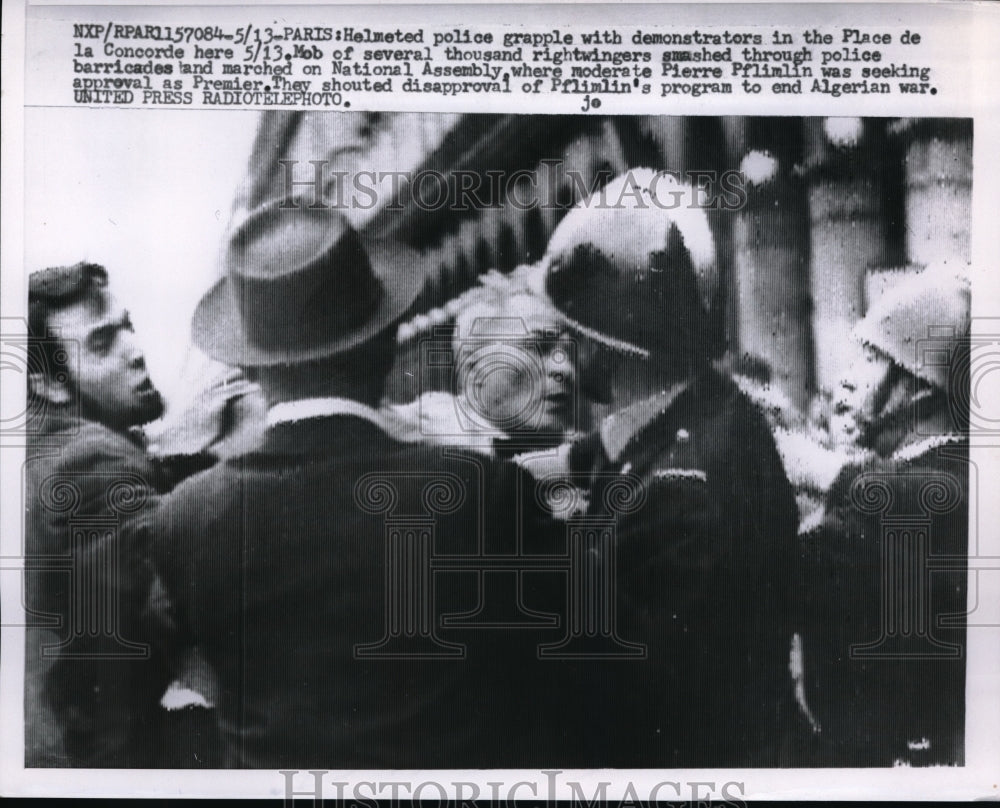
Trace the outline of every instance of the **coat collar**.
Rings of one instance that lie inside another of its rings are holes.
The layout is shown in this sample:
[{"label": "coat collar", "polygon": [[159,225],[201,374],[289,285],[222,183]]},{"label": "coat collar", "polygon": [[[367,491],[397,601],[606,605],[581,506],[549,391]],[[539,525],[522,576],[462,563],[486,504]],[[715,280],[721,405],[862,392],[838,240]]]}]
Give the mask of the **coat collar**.
[{"label": "coat collar", "polygon": [[42,408],[38,412],[31,414],[27,425],[29,434],[41,436],[46,436],[66,432],[77,432],[83,420],[77,411],[68,407],[54,406],[50,404]]},{"label": "coat collar", "polygon": [[956,445],[962,443],[965,438],[960,433],[951,432],[942,434],[932,435],[924,438],[904,442],[892,454],[891,459],[900,462],[912,461],[933,450],[948,445]]},{"label": "coat collar", "polygon": [[683,381],[632,404],[606,417],[600,427],[601,443],[608,459],[615,463],[629,443],[656,418],[666,412],[677,399],[690,385],[690,381]]},{"label": "coat collar", "polygon": [[[934,392],[928,395],[914,396],[907,405],[871,423],[865,428],[862,444],[882,457],[894,457],[899,453],[899,459],[913,458],[921,453],[920,446],[927,443],[926,450],[961,440],[964,431],[954,420],[945,395]],[[943,439],[945,443],[935,443]]]},{"label": "coat collar", "polygon": [[374,451],[382,451],[385,447],[398,443],[386,430],[378,417],[372,417],[372,413],[341,406],[311,407],[294,409],[295,418],[292,411],[284,408],[278,411],[276,419],[268,418],[268,426],[258,447],[253,453],[302,457],[320,455],[330,457],[340,456],[347,447],[362,446]]},{"label": "coat collar", "polygon": [[102,422],[82,415],[73,407],[48,405],[38,413],[31,416],[27,425],[28,433],[35,442],[43,443],[52,438],[60,439],[71,438],[79,434],[85,428],[98,428],[118,434],[142,449],[146,450],[146,435],[142,428],[138,426],[125,430],[117,429]]},{"label": "coat collar", "polygon": [[338,397],[316,397],[277,403],[269,408],[267,415],[267,426],[271,427],[278,424],[339,415],[353,416],[370,422],[385,432],[389,431],[387,421],[379,411],[359,401]]}]

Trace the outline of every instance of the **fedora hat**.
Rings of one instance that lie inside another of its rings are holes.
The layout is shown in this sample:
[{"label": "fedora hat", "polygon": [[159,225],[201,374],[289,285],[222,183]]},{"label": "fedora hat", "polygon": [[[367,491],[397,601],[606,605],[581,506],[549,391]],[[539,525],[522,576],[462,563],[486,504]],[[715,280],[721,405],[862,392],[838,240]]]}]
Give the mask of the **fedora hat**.
[{"label": "fedora hat", "polygon": [[408,310],[423,287],[425,273],[420,254],[402,244],[363,237],[356,232],[342,213],[326,208],[282,207],[283,200],[272,200],[253,211],[232,231],[222,258],[225,275],[201,299],[191,320],[194,343],[211,357],[231,365],[255,367],[306,362],[345,353],[392,327]]}]

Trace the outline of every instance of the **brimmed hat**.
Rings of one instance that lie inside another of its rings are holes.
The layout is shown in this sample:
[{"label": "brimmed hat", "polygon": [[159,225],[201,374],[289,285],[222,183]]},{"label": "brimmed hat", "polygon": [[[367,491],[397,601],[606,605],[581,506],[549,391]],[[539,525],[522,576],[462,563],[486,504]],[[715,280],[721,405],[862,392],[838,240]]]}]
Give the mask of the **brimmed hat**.
[{"label": "brimmed hat", "polygon": [[223,257],[225,277],[213,286],[198,304],[192,320],[193,341],[210,356],[227,364],[248,367],[300,363],[348,352],[394,325],[406,312],[421,291],[426,275],[420,255],[405,245],[362,237],[355,232],[344,215],[332,209],[290,208],[291,201],[275,200],[256,209],[233,231]]},{"label": "brimmed hat", "polygon": [[645,356],[707,353],[707,318],[718,282],[714,242],[699,191],[651,169],[630,169],[569,212],[553,232],[544,261],[547,267],[545,293],[571,327],[594,340],[622,352]]}]

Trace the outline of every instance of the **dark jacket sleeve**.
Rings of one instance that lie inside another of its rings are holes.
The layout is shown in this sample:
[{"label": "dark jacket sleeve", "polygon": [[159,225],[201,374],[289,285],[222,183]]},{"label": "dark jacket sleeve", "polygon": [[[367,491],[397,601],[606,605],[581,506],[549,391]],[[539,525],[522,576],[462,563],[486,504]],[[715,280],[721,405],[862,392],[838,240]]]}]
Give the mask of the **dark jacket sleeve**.
[{"label": "dark jacket sleeve", "polygon": [[[823,527],[809,538],[807,560],[810,626],[805,638],[807,680],[811,704],[837,757],[836,765],[890,765],[895,761],[954,765],[961,761],[964,732],[964,630],[959,622],[941,622],[945,616],[965,613],[968,577],[964,568],[929,570],[934,556],[960,559],[966,551],[968,535],[968,462],[961,446],[905,460],[880,458],[845,467],[829,491]],[[910,744],[926,738],[919,747]]]},{"label": "dark jacket sleeve", "polygon": [[747,566],[761,575],[758,583],[762,594],[766,592],[774,610],[775,619],[781,621],[781,632],[788,637],[795,631],[801,630],[803,592],[802,587],[801,554],[797,533],[798,511],[792,486],[788,479],[772,435],[763,416],[746,402],[741,432],[747,438],[739,443],[740,453],[733,467],[738,479],[740,514],[743,522],[742,539],[753,561]]},{"label": "dark jacket sleeve", "polygon": [[[79,439],[68,445],[56,472],[42,483],[42,508],[62,491],[78,499],[66,525],[57,520],[50,522],[49,538],[62,546],[52,549],[70,554],[76,579],[89,582],[95,590],[93,597],[109,597],[118,609],[119,628],[125,639],[138,640],[143,632],[142,623],[153,574],[148,545],[148,523],[159,504],[161,494],[157,472],[140,447],[125,437],[102,427],[86,426]],[[105,528],[88,530],[72,525],[76,515],[108,520]],[[76,607],[67,598],[66,607],[71,610]]]},{"label": "dark jacket sleeve", "polygon": [[211,482],[202,473],[183,481],[157,510],[150,524],[151,550],[154,563],[171,601],[173,616],[181,631],[193,641],[197,640],[196,634],[206,629],[202,624],[232,617],[232,580],[239,577],[241,559],[239,555],[241,519],[226,508],[227,519],[212,513],[211,501],[216,494],[218,508],[225,509],[221,502],[226,493]]},{"label": "dark jacket sleeve", "polygon": [[[100,767],[124,765],[147,766],[152,758],[153,727],[158,701],[169,679],[158,652],[158,638],[150,631],[146,611],[153,576],[148,551],[147,520],[159,505],[159,491],[156,473],[141,448],[123,436],[97,425],[84,424],[57,456],[29,467],[32,479],[28,505],[31,522],[29,537],[33,553],[41,554],[52,568],[33,571],[28,588],[34,604],[58,618],[59,652],[45,676],[45,695],[62,727],[67,750],[74,764]],[[31,654],[43,649],[29,648]]]}]

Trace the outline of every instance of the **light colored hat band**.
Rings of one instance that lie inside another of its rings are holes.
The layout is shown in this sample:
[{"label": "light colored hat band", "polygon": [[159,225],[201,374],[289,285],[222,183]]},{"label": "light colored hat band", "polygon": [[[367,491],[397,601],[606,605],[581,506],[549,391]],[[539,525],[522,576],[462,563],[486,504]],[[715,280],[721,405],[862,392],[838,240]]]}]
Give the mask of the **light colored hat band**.
[{"label": "light colored hat band", "polygon": [[631,354],[642,359],[648,359],[651,355],[650,351],[625,340],[615,338],[587,326],[562,312],[560,316],[568,327],[593,341],[620,352]]}]

